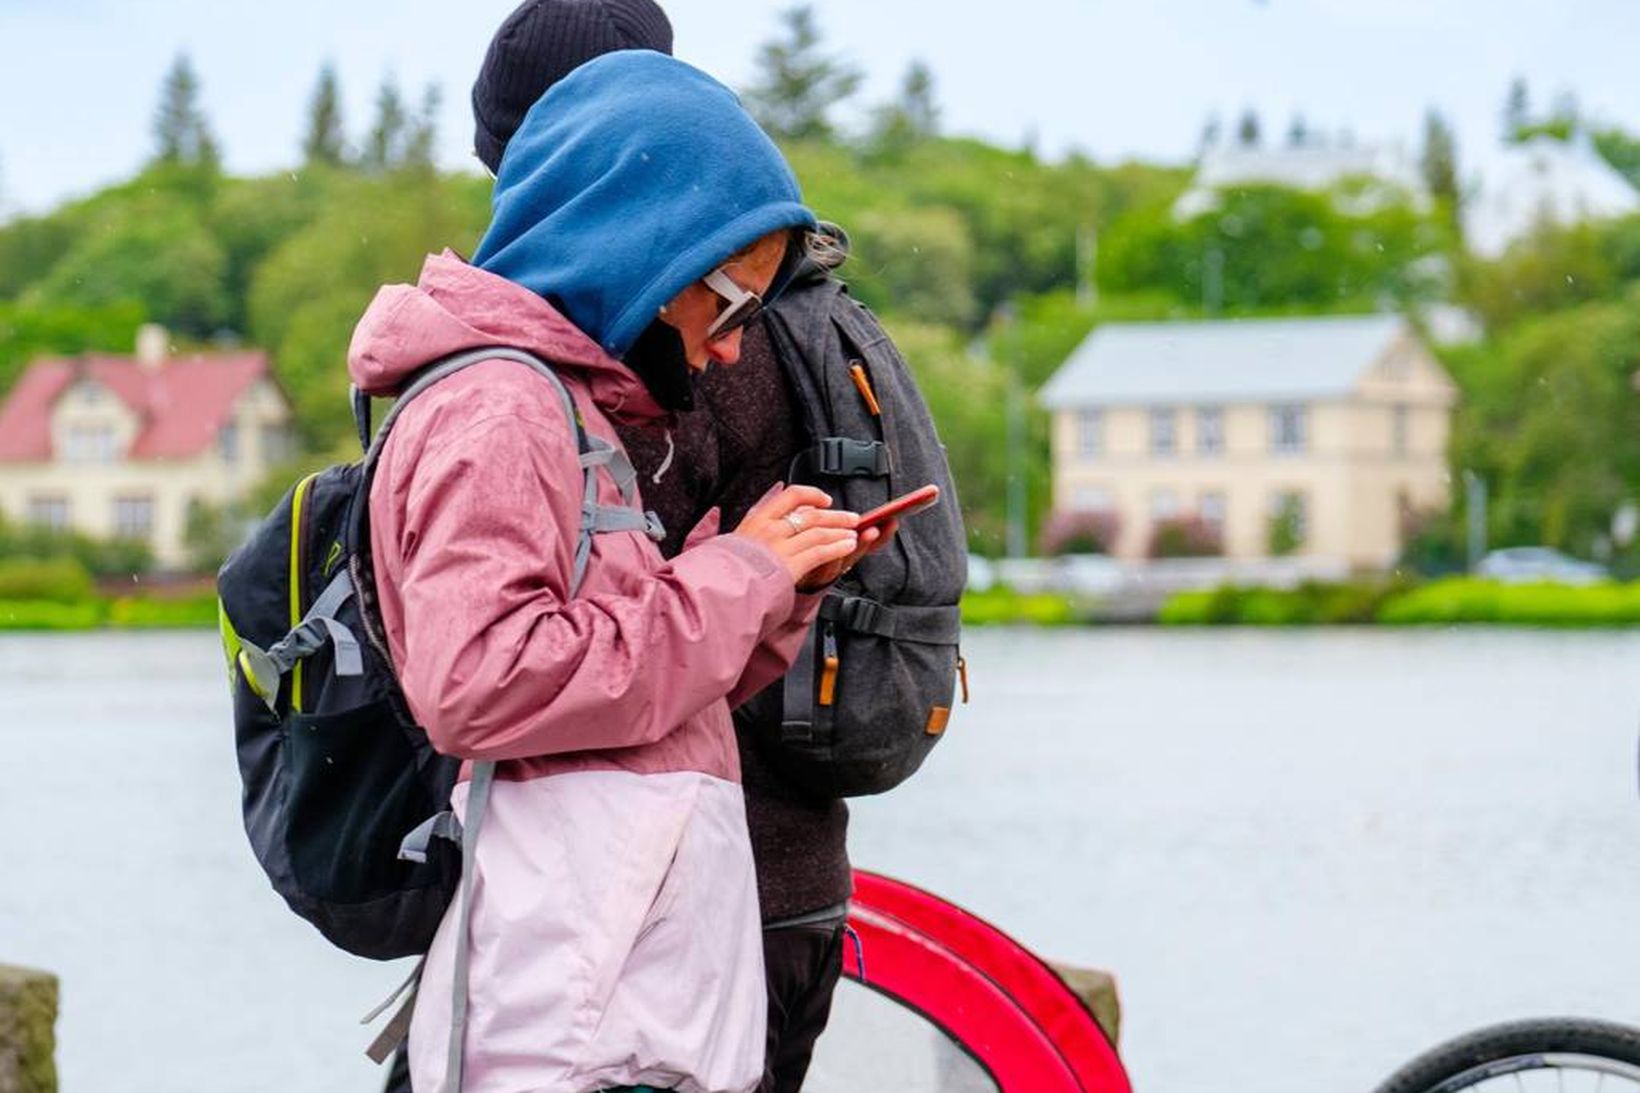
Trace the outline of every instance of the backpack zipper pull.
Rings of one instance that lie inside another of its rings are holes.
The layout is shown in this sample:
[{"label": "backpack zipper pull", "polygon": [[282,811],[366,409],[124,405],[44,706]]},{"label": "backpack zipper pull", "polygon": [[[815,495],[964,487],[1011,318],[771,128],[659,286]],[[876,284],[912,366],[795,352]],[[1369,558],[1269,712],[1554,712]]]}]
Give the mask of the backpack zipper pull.
[{"label": "backpack zipper pull", "polygon": [[963,705],[969,704],[970,696],[969,679],[966,658],[959,653],[957,661]]},{"label": "backpack zipper pull", "polygon": [[851,364],[850,375],[866,404],[872,416],[881,417],[881,409],[862,362],[856,361]]},{"label": "backpack zipper pull", "polygon": [[823,669],[820,682],[818,704],[825,707],[834,705],[836,685],[840,667],[840,661],[834,626],[828,623],[823,632],[822,644],[823,658]]}]

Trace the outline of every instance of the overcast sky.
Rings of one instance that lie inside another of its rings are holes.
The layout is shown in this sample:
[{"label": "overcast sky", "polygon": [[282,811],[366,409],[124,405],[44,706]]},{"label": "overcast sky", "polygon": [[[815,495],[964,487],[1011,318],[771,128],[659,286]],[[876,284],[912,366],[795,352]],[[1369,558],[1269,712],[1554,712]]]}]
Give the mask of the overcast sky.
[{"label": "overcast sky", "polygon": [[[1640,0],[1010,0],[1005,3],[936,3],[920,0],[815,0],[828,46],[868,73],[860,104],[888,98],[915,57],[932,66],[947,128],[1015,146],[1029,139],[1048,156],[1077,147],[1102,162],[1134,157],[1177,162],[1189,158],[1207,116],[1217,111],[1229,125],[1248,106],[1261,113],[1267,139],[1283,135],[1296,111],[1315,129],[1352,132],[1357,140],[1416,142],[1424,109],[1435,104],[1456,122],[1462,162],[1473,166],[1496,140],[1503,95],[1514,74],[1528,78],[1536,105],[1572,91],[1588,114],[1640,131]],[[0,214],[42,210],[130,174],[149,153],[158,85],[179,50],[190,53],[203,86],[202,100],[233,172],[261,172],[294,165],[306,106],[321,62],[334,60],[342,80],[350,133],[363,133],[379,82],[392,74],[413,102],[430,81],[445,90],[439,154],[446,165],[470,164],[468,89],[486,43],[514,0],[36,0],[0,0]],[[669,0],[679,55],[739,88],[751,79],[757,44],[775,34],[785,0]]]}]

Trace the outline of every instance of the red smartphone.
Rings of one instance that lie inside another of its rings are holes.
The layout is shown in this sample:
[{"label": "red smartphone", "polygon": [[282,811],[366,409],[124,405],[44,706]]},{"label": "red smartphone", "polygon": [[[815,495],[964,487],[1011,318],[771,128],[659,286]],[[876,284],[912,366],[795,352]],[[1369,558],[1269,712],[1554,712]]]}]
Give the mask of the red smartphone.
[{"label": "red smartphone", "polygon": [[861,530],[878,525],[888,520],[922,511],[938,503],[940,488],[934,484],[928,484],[905,494],[861,515],[856,530]]}]

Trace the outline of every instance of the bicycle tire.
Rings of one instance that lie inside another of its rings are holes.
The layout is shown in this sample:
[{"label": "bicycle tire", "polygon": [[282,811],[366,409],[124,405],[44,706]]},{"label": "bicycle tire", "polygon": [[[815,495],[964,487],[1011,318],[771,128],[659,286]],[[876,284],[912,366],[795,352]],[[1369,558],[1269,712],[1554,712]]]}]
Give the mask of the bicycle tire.
[{"label": "bicycle tire", "polygon": [[1436,1046],[1397,1070],[1374,1093],[1457,1093],[1493,1079],[1530,1070],[1556,1067],[1613,1073],[1640,1083],[1640,1029],[1612,1022],[1581,1018],[1541,1018],[1516,1021],[1482,1028]]}]

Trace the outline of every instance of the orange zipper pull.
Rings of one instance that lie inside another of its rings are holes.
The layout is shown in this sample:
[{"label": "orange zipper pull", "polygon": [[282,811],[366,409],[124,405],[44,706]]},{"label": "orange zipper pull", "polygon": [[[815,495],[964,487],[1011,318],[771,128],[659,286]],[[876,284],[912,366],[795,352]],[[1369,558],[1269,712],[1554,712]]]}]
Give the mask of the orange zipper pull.
[{"label": "orange zipper pull", "polygon": [[839,651],[833,626],[828,623],[824,629],[822,641],[823,667],[819,688],[818,705],[828,707],[834,704],[836,686],[840,667]]},{"label": "orange zipper pull", "polygon": [[862,363],[854,362],[850,369],[851,378],[865,401],[872,416],[877,417],[881,416],[881,409]]},{"label": "orange zipper pull", "polygon": [[962,695],[962,701],[964,705],[969,704],[970,692],[968,671],[966,659],[959,654],[957,663]]},{"label": "orange zipper pull", "polygon": [[824,666],[820,684],[819,697],[819,705],[827,707],[832,706],[834,702],[836,682],[840,665],[839,658],[835,656],[829,656],[824,659]]}]

